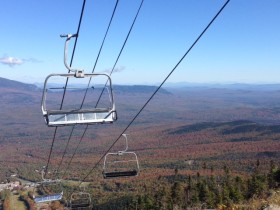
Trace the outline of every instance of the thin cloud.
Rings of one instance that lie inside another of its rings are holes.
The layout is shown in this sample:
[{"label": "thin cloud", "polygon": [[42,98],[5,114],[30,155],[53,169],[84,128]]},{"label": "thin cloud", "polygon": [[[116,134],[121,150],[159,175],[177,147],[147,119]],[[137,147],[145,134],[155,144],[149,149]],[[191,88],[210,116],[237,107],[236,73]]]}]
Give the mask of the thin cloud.
[{"label": "thin cloud", "polygon": [[5,56],[0,58],[0,63],[4,65],[10,65],[8,66],[13,67],[17,65],[21,65],[27,62],[37,63],[40,62],[39,60],[32,58],[27,59],[17,58],[9,56]]},{"label": "thin cloud", "polygon": [[9,65],[10,67],[14,67],[16,65],[20,65],[24,63],[25,62],[21,59],[13,57],[4,57],[0,58],[0,63],[4,64],[5,65]]},{"label": "thin cloud", "polygon": [[120,66],[120,67],[115,68],[113,72],[116,73],[121,72],[126,69],[125,68],[124,66]]},{"label": "thin cloud", "polygon": [[36,63],[40,63],[41,61],[34,58],[31,58],[27,59],[23,59],[24,62],[29,62]]},{"label": "thin cloud", "polygon": [[[118,73],[123,71],[124,69],[125,71],[125,67],[123,66],[118,67],[114,68],[113,72],[112,73]],[[111,73],[112,70],[113,69],[107,69],[103,72],[110,73]]]}]

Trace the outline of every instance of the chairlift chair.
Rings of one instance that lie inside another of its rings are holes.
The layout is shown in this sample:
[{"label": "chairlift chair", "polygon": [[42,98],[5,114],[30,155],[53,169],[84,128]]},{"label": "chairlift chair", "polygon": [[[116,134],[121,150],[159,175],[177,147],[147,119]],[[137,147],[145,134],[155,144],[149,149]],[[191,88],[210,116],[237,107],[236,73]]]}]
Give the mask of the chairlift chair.
[{"label": "chairlift chair", "polygon": [[106,179],[113,178],[126,177],[130,177],[137,176],[139,173],[139,165],[138,158],[135,152],[127,151],[128,150],[128,146],[127,135],[123,133],[124,139],[125,137],[126,146],[125,150],[119,151],[117,152],[107,153],[104,158],[103,173],[103,177]]},{"label": "chairlift chair", "polygon": [[[48,202],[61,200],[63,197],[63,191],[62,187],[61,180],[57,179],[56,180],[46,179],[44,177],[45,172],[43,168],[42,173],[42,175],[43,181],[39,182],[37,182],[34,189],[33,198],[36,204],[37,203],[44,203]],[[41,193],[43,193],[43,195],[36,195],[35,197],[35,189],[38,189],[36,188],[41,188]]]},{"label": "chairlift chair", "polygon": [[[112,89],[112,82],[110,76],[104,73],[94,73],[86,74],[83,70],[71,68],[67,63],[67,53],[68,43],[71,38],[77,36],[69,34],[67,35],[62,35],[62,37],[67,37],[65,44],[64,57],[64,63],[69,72],[68,74],[51,74],[45,79],[43,92],[41,106],[42,111],[45,121],[48,126],[60,126],[80,124],[92,124],[107,123],[111,123],[117,119],[117,117]],[[109,104],[105,107],[95,107],[95,103],[89,108],[83,108],[82,106],[78,108],[69,108],[63,109],[62,106],[60,108],[50,109],[47,106],[47,99],[48,83],[50,78],[64,78],[69,79],[71,78],[76,79],[85,78],[92,79],[97,77],[106,79],[108,86]]]},{"label": "chairlift chair", "polygon": [[94,107],[95,104],[92,104],[92,108],[64,109],[48,109],[46,105],[47,89],[47,85],[49,78],[54,77],[67,77],[65,78],[75,77],[75,74],[50,74],[46,79],[44,86],[44,90],[42,100],[42,106],[41,104],[43,114],[45,121],[48,126],[61,126],[65,125],[84,124],[110,123],[111,123],[117,119],[114,101],[111,84],[111,80],[109,76],[105,74],[84,74],[84,77],[88,77],[90,78],[98,76],[103,76],[108,78],[109,84],[109,90],[108,88],[110,102],[110,106],[104,108]]},{"label": "chairlift chair", "polygon": [[70,209],[73,210],[91,210],[92,208],[92,201],[91,197],[89,193],[84,192],[80,191],[82,192],[75,192],[71,194],[70,203]]},{"label": "chairlift chair", "polygon": [[34,196],[33,198],[36,204],[37,203],[43,203],[55,201],[61,200],[63,196],[63,192],[60,193],[47,195],[39,196]]}]

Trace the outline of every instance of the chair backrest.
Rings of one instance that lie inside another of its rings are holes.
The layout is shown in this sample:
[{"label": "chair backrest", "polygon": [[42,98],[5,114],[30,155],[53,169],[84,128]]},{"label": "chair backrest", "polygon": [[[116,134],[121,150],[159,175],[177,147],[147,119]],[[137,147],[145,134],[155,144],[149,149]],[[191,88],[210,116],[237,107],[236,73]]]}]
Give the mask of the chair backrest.
[{"label": "chair backrest", "polygon": [[[74,74],[51,74],[45,80],[42,98],[41,107],[45,121],[48,126],[61,126],[79,124],[111,123],[117,120],[117,116],[112,88],[112,84],[110,76],[106,74],[84,74],[84,78],[76,78]],[[71,83],[75,88],[68,85],[66,97],[63,96],[66,87],[58,88],[53,88],[52,84],[57,78],[68,78],[68,84]],[[89,87],[88,81],[92,82],[99,77],[103,83],[107,84],[106,92],[104,93],[103,86],[95,88],[92,83]],[[80,80],[84,80],[79,84],[77,84],[72,80]],[[102,97],[102,101],[100,100],[101,96],[106,94],[108,94],[108,98]],[[62,96],[64,99],[64,103],[62,106],[61,100]]]}]

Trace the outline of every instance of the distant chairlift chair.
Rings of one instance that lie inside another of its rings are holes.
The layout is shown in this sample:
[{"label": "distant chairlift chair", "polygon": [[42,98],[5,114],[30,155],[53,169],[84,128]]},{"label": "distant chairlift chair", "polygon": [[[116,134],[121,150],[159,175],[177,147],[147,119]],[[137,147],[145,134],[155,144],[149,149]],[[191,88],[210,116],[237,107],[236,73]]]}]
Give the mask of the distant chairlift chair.
[{"label": "distant chairlift chair", "polygon": [[91,197],[89,193],[84,192],[80,191],[82,192],[75,192],[71,194],[70,203],[70,209],[73,210],[91,210],[92,208],[92,201]]},{"label": "distant chairlift chair", "polygon": [[[43,168],[42,173],[42,177],[43,181],[36,183],[36,187],[40,187],[46,192],[44,193],[46,194],[42,195],[35,196],[35,191],[34,189],[33,198],[35,202],[36,203],[44,203],[48,202],[61,200],[63,196],[63,191],[61,183],[61,180],[57,179],[57,180],[46,179],[44,178],[45,172]],[[53,190],[60,191],[58,192],[53,192]]]},{"label": "distant chairlift chair", "polygon": [[126,146],[125,150],[116,152],[114,153],[107,153],[104,158],[103,172],[103,176],[105,179],[112,178],[125,177],[129,177],[138,176],[139,172],[139,164],[137,156],[135,152],[131,152],[127,151],[128,149],[128,145],[127,134],[123,134],[124,138],[125,138]]},{"label": "distant chairlift chair", "polygon": [[[42,111],[45,121],[48,126],[59,126],[81,124],[86,124],[107,123],[111,123],[117,119],[117,117],[112,89],[112,82],[110,76],[106,74],[102,73],[96,73],[86,74],[83,70],[73,69],[67,64],[67,53],[68,43],[71,38],[77,36],[69,34],[67,35],[61,35],[61,37],[67,37],[65,44],[64,55],[64,64],[69,71],[74,73],[62,74],[51,74],[45,79],[42,100],[41,105]],[[108,82],[108,87],[109,99],[110,103],[109,107],[104,108],[100,108],[94,107],[90,108],[68,109],[69,110],[59,109],[51,110],[47,108],[46,103],[47,92],[47,88],[48,80],[52,77],[77,78],[78,79],[87,77],[91,79],[95,77],[106,77]]]}]

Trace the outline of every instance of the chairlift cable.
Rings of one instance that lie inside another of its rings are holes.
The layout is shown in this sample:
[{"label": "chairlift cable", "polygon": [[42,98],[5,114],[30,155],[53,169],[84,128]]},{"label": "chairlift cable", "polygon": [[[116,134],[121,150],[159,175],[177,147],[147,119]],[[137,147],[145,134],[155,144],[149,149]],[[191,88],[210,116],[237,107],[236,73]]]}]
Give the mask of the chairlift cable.
[{"label": "chairlift cable", "polygon": [[45,170],[47,174],[49,164],[50,162],[52,152],[55,139],[57,131],[57,127],[55,127],[55,129],[53,139],[52,141],[50,150],[47,163]]},{"label": "chairlift cable", "polygon": [[59,170],[61,166],[67,151],[70,141],[72,137],[75,126],[76,125],[72,126],[72,127],[68,140],[62,156],[61,160],[57,169],[56,170],[56,175],[60,174],[59,173]]},{"label": "chairlift cable", "polygon": [[[74,47],[73,45],[72,55],[70,61],[70,65],[69,65],[71,68],[74,58],[75,52],[78,39],[82,20],[84,11],[86,0],[84,0],[83,3],[82,7],[79,21],[77,30],[75,38]],[[66,80],[65,87],[62,98],[60,109],[62,109],[63,104],[66,92],[67,84],[68,86],[68,79],[69,81],[68,77]],[[68,70],[68,73],[70,73],[70,70]]]},{"label": "chairlift cable", "polygon": [[85,129],[78,143],[72,156],[69,162],[68,163],[63,175],[62,174],[62,179],[66,174],[66,173],[68,170],[70,166],[70,164],[71,164],[74,157],[81,142],[84,137],[89,125],[87,124]]},{"label": "chairlift cable", "polygon": [[227,0],[221,8],[212,19],[201,33],[189,48],[186,52],[177,63],[163,81],[154,92],[151,96],[142,107],[134,117],[131,121],[122,132],[118,137],[112,144],[109,148],[101,157],[83,179],[82,178],[79,185],[81,185],[94,170],[95,170],[102,160],[106,155],[113,147],[118,141],[121,138],[122,134],[126,132],[126,131],[136,119],[148,104],[163,85],[180,64],[188,54],[197,43],[204,34],[212,24],[215,20],[220,14],[229,2],[231,0]]},{"label": "chairlift cable", "polygon": [[[116,60],[112,69],[110,73],[110,77],[111,76],[119,59],[126,44],[132,30],[136,21],[143,4],[144,0],[142,0],[135,16],[128,33],[124,42],[120,51]],[[102,91],[99,96],[99,99],[98,99],[95,107],[97,107],[98,104],[104,91],[106,86],[108,82],[108,79],[105,84]],[[67,170],[68,169],[77,150],[78,149],[76,148],[71,160],[68,164]],[[81,142],[84,136],[85,135],[82,135],[80,141]],[[85,129],[84,134],[88,128],[88,125]],[[83,102],[81,105],[82,108],[83,104]],[[78,143],[77,147],[80,145]],[[63,176],[65,175],[66,171],[65,172]],[[115,7],[116,8],[117,4]],[[114,11],[115,13],[115,10]],[[111,19],[112,21],[112,18]],[[93,69],[94,71],[94,68]]]},{"label": "chairlift cable", "polygon": [[[104,44],[109,30],[114,16],[116,11],[117,5],[118,7],[119,0],[117,0],[115,4],[114,9],[111,16],[110,20],[101,45],[96,59],[95,62],[94,66],[92,70],[92,73],[94,73],[95,69],[101,53]],[[73,154],[71,159],[67,166],[63,176],[65,176],[66,172],[69,167],[76,152],[79,146],[88,127],[87,125],[84,132],[84,133],[81,138],[77,147],[75,150],[74,154]],[[58,171],[64,158],[65,154],[67,150],[68,144],[71,138],[73,130],[74,130],[74,125],[73,127],[70,136],[68,139],[68,142],[64,151],[64,153],[62,157],[62,159],[58,168]],[[86,89],[85,94],[82,101],[80,108],[82,108],[83,105],[88,91],[89,86],[90,86],[91,79],[90,77],[88,84],[88,85]],[[68,77],[67,80],[68,82]]]},{"label": "chairlift cable", "polygon": [[[119,2],[119,0],[117,0],[112,14],[111,17],[110,21],[109,23],[105,34],[101,45],[96,59],[95,62],[94,66],[92,70],[92,73],[94,73],[95,69],[101,53],[104,44],[109,30],[114,16],[115,14],[115,12]],[[83,105],[87,94],[88,90],[86,89],[81,105],[81,109]],[[91,80],[91,78],[90,78],[88,83],[88,87],[89,87]]]},{"label": "chairlift cable", "polygon": [[[110,77],[111,76],[113,72],[120,57],[124,48],[129,37],[135,23],[139,13],[143,4],[144,0],[142,0],[137,12],[132,24],[128,33],[124,42],[120,51],[116,60],[112,69],[110,73]],[[96,105],[97,106],[102,96],[106,86],[108,82],[108,79],[102,90],[101,94],[100,94],[98,99]]]},{"label": "chairlift cable", "polygon": [[[70,64],[70,68],[72,65],[72,63],[74,58],[77,42],[80,29],[84,12],[84,11],[86,0],[84,0],[83,3],[79,20],[77,31],[76,34],[78,35],[75,37],[75,41],[73,49]],[[51,144],[51,148],[49,154],[47,164],[45,170],[46,174],[47,173],[50,162],[52,152],[54,144],[55,138],[56,140],[56,135],[58,127],[55,127],[55,129],[53,139]],[[61,102],[60,109],[62,109],[63,104],[66,92],[66,88],[68,84],[68,79],[67,77],[65,84],[65,88],[63,92],[62,100]],[[67,72],[70,73],[70,71]]]}]

